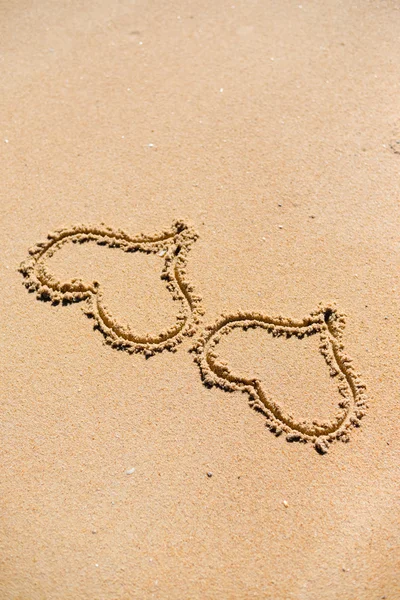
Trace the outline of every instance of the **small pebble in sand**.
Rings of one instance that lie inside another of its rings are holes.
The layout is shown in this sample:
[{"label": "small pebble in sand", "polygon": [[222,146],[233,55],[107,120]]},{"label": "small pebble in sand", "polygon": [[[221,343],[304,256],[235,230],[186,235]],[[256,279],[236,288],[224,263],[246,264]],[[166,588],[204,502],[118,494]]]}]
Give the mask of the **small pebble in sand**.
[{"label": "small pebble in sand", "polygon": [[279,229],[283,229],[283,225],[279,225],[278,227]]},{"label": "small pebble in sand", "polygon": [[285,500],[283,500],[283,504],[286,509],[289,505],[287,501]]},{"label": "small pebble in sand", "polygon": [[207,472],[207,477],[211,478],[213,474],[211,472]]},{"label": "small pebble in sand", "polygon": [[131,468],[127,470],[126,469],[126,474],[129,475],[133,474],[135,472],[135,468]]},{"label": "small pebble in sand", "polygon": [[166,251],[167,250],[163,249],[159,251],[158,254],[158,255],[162,257],[166,254]]}]

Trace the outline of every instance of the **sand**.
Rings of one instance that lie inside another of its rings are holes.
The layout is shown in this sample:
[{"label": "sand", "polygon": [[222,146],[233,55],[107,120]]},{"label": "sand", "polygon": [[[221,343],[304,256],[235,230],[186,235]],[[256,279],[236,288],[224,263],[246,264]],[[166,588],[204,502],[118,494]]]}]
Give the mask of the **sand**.
[{"label": "sand", "polygon": [[0,598],[5,600],[260,599],[287,600],[396,600],[400,597],[399,384],[399,257],[400,88],[398,75],[400,11],[396,2],[167,2],[3,2],[0,9],[1,96],[0,167],[1,321]]}]

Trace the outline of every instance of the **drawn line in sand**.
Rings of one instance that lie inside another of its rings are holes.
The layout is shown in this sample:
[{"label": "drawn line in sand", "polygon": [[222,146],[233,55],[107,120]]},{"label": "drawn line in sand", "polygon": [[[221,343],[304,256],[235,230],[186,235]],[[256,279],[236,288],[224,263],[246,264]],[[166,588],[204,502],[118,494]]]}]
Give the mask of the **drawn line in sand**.
[{"label": "drawn line in sand", "polygon": [[[339,314],[333,305],[319,308],[308,316],[299,321],[281,317],[273,318],[263,314],[248,312],[239,312],[235,314],[222,314],[215,324],[207,327],[191,349],[196,355],[195,360],[199,366],[203,383],[209,387],[216,386],[224,390],[233,392],[239,390],[249,395],[249,405],[263,413],[266,418],[266,424],[275,435],[286,434],[287,441],[311,442],[319,453],[326,453],[331,443],[336,440],[349,441],[349,432],[354,427],[358,427],[367,407],[366,400],[366,389],[354,367],[350,358],[345,352],[341,339],[345,323],[344,315]],[[236,328],[246,330],[252,328],[262,328],[275,337],[282,336],[288,338],[295,336],[301,340],[304,336],[319,335],[320,341],[319,349],[325,360],[331,376],[336,379],[341,398],[338,407],[338,411],[333,420],[324,422],[312,421],[298,421],[290,414],[285,412],[279,404],[269,397],[258,379],[245,377],[233,372],[225,361],[218,356],[217,348],[222,336],[227,335]]]},{"label": "drawn line in sand", "polygon": [[[115,230],[102,224],[98,226],[90,226],[80,225],[58,230],[50,234],[45,242],[39,243],[29,250],[29,258],[21,264],[19,270],[24,275],[26,289],[36,293],[39,299],[50,301],[54,304],[84,301],[84,313],[95,320],[95,327],[102,332],[107,343],[114,348],[123,349],[131,353],[142,353],[147,357],[164,350],[174,351],[183,338],[194,334],[203,314],[201,297],[195,294],[192,284],[187,280],[186,269],[188,252],[197,235],[193,228],[181,221],[175,221],[170,230],[151,236],[147,236],[143,234],[133,237],[120,230]],[[118,248],[126,252],[141,252],[149,254],[158,254],[163,260],[164,264],[161,275],[173,300],[179,302],[180,308],[173,326],[156,335],[137,335],[128,327],[124,327],[114,319],[104,304],[101,285],[96,280],[88,283],[78,278],[63,282],[56,279],[47,266],[47,261],[63,246],[68,243],[84,243],[92,242],[112,248]]]}]

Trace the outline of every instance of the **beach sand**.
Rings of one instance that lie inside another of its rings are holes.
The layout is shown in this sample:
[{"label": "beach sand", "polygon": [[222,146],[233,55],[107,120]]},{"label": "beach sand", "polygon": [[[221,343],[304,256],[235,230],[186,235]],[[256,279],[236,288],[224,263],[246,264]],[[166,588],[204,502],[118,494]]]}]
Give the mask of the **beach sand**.
[{"label": "beach sand", "polygon": [[400,598],[399,385],[399,335],[400,11],[397,2],[203,1],[33,2],[1,3],[0,190],[1,306],[0,598],[6,600],[261,599],[286,600],[396,600]]}]

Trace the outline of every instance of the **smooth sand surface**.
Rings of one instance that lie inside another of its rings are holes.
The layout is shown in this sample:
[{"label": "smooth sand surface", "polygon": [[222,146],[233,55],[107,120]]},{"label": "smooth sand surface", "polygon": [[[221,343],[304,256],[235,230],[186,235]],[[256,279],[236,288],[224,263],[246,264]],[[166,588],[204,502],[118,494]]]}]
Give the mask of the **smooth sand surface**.
[{"label": "smooth sand surface", "polygon": [[[262,599],[281,600],[396,600],[400,598],[399,386],[400,12],[398,2],[298,1],[71,1],[3,2],[0,8],[0,257],[1,315],[0,598],[6,600]],[[54,230],[90,224],[82,244],[67,240],[49,250],[28,250]],[[232,319],[213,359],[214,342],[222,312]],[[244,311],[267,319],[249,322],[250,328],[232,326]],[[334,431],[319,452],[314,448],[323,429]],[[150,236],[176,228],[171,238],[149,243]],[[306,443],[285,440],[298,426]],[[199,238],[184,236],[193,230],[173,225],[179,219],[193,227]],[[249,407],[264,397],[266,414]],[[131,241],[114,243],[120,228]],[[270,332],[268,319],[283,318]],[[113,233],[93,233],[110,226]],[[24,260],[25,278],[17,269]]]}]

